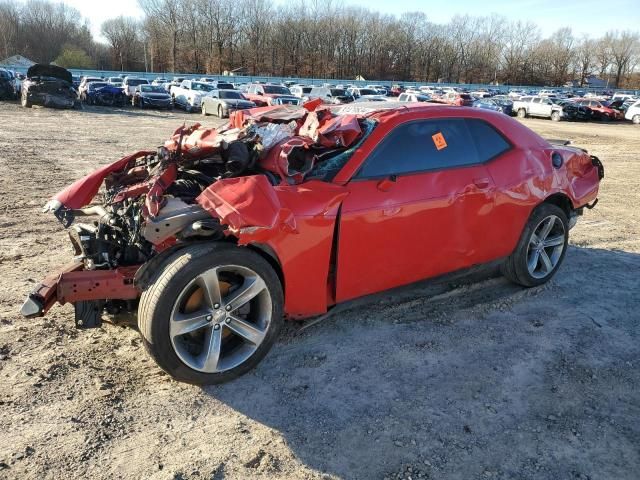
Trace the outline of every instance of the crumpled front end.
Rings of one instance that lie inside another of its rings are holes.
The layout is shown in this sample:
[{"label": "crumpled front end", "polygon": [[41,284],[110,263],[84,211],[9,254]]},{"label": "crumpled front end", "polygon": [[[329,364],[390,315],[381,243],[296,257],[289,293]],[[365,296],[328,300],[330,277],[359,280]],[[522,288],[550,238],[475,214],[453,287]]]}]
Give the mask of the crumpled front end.
[{"label": "crumpled front end", "polygon": [[[219,129],[205,128],[198,124],[177,129],[166,143],[155,150],[139,151],[100,168],[55,195],[45,206],[45,211],[53,213],[68,231],[74,251],[73,261],[65,268],[48,276],[29,296],[21,312],[28,317],[43,315],[55,303],[73,303],[76,307],[76,326],[97,326],[97,312],[132,310],[141,291],[145,269],[156,259],[192,242],[219,241],[246,244],[269,241],[284,232],[297,233],[296,210],[302,207],[284,192],[315,178],[314,184],[326,185],[316,167],[328,161],[346,161],[354,146],[372,131],[372,121],[351,115],[337,116],[328,111],[311,111],[300,107],[280,106],[234,112],[229,124]],[[325,215],[330,204],[334,212],[343,192],[318,186],[316,195],[303,194],[309,199],[304,216],[314,211]]]}]

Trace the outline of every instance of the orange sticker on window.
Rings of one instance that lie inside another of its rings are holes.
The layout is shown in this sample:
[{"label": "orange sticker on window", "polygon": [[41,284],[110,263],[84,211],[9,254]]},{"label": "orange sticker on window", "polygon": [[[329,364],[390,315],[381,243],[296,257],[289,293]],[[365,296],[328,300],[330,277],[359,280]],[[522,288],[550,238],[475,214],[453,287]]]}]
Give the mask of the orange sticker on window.
[{"label": "orange sticker on window", "polygon": [[432,135],[432,139],[437,150],[441,150],[447,147],[447,144],[445,139],[441,132],[435,133],[437,134]]}]

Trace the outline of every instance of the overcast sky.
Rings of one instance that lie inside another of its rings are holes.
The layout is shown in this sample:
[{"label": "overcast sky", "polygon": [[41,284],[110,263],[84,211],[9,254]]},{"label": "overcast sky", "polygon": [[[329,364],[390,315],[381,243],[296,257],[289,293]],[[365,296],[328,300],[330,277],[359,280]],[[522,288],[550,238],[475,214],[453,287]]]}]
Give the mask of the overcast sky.
[{"label": "overcast sky", "polygon": [[[571,27],[576,35],[586,33],[592,36],[599,36],[610,30],[640,30],[640,0],[491,0],[487,2],[481,2],[477,0],[457,0],[449,2],[417,0],[405,0],[397,3],[386,0],[349,0],[337,2],[333,4],[357,5],[391,14],[397,14],[408,11],[423,11],[433,22],[444,23],[456,14],[487,15],[491,13],[497,13],[514,20],[531,20],[539,26],[544,35],[548,35],[559,28],[566,26]],[[103,2],[88,0],[59,0],[78,9],[85,18],[89,19],[94,35],[100,38],[100,25],[106,19],[122,15],[136,17],[143,16],[135,0],[110,0]],[[275,0],[275,4],[284,4],[291,0]]]}]

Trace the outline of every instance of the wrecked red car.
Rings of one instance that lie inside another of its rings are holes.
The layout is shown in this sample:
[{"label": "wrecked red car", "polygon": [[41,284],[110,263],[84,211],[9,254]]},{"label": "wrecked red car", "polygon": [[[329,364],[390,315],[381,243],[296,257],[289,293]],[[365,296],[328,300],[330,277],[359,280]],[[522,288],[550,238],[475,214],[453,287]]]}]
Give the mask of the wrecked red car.
[{"label": "wrecked red car", "polygon": [[[77,328],[100,327],[103,312],[137,311],[139,329],[149,353],[165,371],[178,380],[198,384],[220,383],[238,376],[255,366],[273,345],[284,319],[299,319],[323,314],[340,302],[500,259],[507,278],[528,288],[548,281],[557,271],[567,250],[568,232],[584,209],[594,206],[604,170],[600,161],[583,150],[548,141],[505,115],[479,109],[432,105],[380,107],[380,103],[332,110],[313,105],[264,107],[235,112],[224,128],[182,127],[159,149],[137,152],[101,168],[57,194],[46,206],[67,227],[76,256],[68,266],[46,278],[29,296],[21,311],[26,317],[42,316],[55,303],[74,303]],[[94,202],[102,187],[102,200]]]}]

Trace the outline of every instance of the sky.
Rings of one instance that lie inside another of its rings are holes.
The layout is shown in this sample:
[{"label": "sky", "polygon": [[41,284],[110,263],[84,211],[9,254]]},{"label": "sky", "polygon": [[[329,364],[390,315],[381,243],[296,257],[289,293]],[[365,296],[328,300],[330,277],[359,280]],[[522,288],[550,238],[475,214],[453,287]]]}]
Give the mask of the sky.
[{"label": "sky", "polygon": [[[510,20],[530,20],[537,24],[545,37],[559,28],[567,26],[571,27],[575,35],[588,34],[594,37],[600,36],[610,30],[640,30],[640,0],[609,0],[605,2],[598,0],[491,0],[483,2],[476,0],[453,0],[449,2],[417,0],[407,0],[397,3],[386,0],[340,0],[339,4],[359,6],[389,14],[399,14],[409,11],[423,11],[432,22],[445,23],[455,14],[468,14],[476,16],[483,16],[495,13],[502,15]],[[57,0],[78,9],[83,17],[89,19],[95,38],[104,41],[100,33],[100,25],[106,19],[122,15],[140,18],[143,14],[135,0],[110,0],[106,2],[91,0]],[[286,4],[292,0],[273,0],[277,4]]]}]

